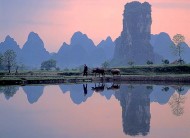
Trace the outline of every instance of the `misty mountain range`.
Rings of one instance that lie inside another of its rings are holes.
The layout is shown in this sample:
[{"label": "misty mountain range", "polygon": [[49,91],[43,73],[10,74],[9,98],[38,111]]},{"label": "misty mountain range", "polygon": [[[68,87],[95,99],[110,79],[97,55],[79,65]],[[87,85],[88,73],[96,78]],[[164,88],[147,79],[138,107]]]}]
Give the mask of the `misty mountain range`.
[{"label": "misty mountain range", "polygon": [[59,67],[64,68],[62,67],[67,67],[71,68],[72,67],[76,67],[85,64],[92,66],[97,66],[101,65],[104,61],[111,60],[112,55],[113,57],[114,47],[114,43],[110,37],[109,37],[101,42],[96,46],[94,43],[87,35],[80,32],[75,32],[71,39],[70,45],[66,43],[64,43],[56,54],[54,54],[53,59],[55,59],[57,62]]},{"label": "misty mountain range", "polygon": [[[109,37],[105,40],[103,40],[96,46],[92,40],[85,34],[78,32],[74,33],[71,39],[70,44],[64,42],[60,48],[57,53],[51,53],[47,51],[41,38],[37,33],[31,32],[29,35],[27,40],[22,49],[20,47],[14,39],[9,36],[6,37],[4,41],[0,43],[0,53],[4,53],[6,50],[11,49],[15,51],[17,55],[17,60],[19,64],[23,64],[28,67],[39,68],[42,62],[51,58],[57,60],[57,66],[61,68],[71,68],[80,66],[84,64],[95,67],[97,66],[101,66],[102,63],[106,61],[110,61],[113,57],[115,46],[115,42]],[[159,33],[161,34],[151,35],[151,40],[150,42],[152,45],[155,53],[159,54],[154,56],[158,57],[155,63],[161,63],[161,59],[168,59],[171,63],[179,58],[173,55],[171,47],[172,41],[167,33]],[[190,60],[189,52],[190,54],[190,49],[187,44],[184,44],[184,51],[182,57],[188,64]]]},{"label": "misty mountain range", "polygon": [[57,62],[57,66],[63,68],[68,67],[66,68],[78,67],[78,66],[86,64],[92,66],[99,66],[105,61],[110,60],[113,55],[114,49],[114,43],[111,38],[112,37],[109,37],[105,40],[101,41],[97,47],[94,43],[87,35],[80,32],[77,32],[73,34],[70,44],[68,44],[64,42],[62,46],[60,48],[57,53],[49,53],[45,48],[44,44],[42,40],[37,33],[31,32],[29,35],[27,40],[22,49],[20,47],[14,39],[9,36],[6,37],[4,41],[0,43],[0,50],[3,54],[6,50],[11,49],[15,51],[17,55],[17,59],[19,63],[23,64],[28,67],[35,67],[39,68],[42,62],[51,58],[56,60]]}]

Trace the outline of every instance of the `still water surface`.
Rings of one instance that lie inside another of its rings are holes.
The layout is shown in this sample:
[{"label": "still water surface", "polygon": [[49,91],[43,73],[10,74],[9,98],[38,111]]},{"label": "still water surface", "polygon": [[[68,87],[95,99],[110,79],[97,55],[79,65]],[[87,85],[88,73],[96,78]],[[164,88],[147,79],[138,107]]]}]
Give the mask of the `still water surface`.
[{"label": "still water surface", "polygon": [[128,138],[132,137],[145,138],[190,138],[190,87],[186,86],[161,86],[157,85],[129,84],[112,85],[110,82],[106,84],[95,84],[58,85],[38,86],[0,86],[0,137],[5,138],[99,138]]}]

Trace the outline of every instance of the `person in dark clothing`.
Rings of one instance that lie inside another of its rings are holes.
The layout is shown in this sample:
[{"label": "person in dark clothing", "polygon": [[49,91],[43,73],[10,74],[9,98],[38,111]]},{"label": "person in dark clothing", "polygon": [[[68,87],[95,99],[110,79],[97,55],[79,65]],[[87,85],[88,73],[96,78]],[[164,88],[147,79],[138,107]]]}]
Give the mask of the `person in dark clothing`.
[{"label": "person in dark clothing", "polygon": [[87,83],[86,85],[84,84],[83,84],[84,96],[87,95]]},{"label": "person in dark clothing", "polygon": [[84,66],[83,76],[87,75],[86,76],[89,74],[88,73],[88,68],[86,64]]}]

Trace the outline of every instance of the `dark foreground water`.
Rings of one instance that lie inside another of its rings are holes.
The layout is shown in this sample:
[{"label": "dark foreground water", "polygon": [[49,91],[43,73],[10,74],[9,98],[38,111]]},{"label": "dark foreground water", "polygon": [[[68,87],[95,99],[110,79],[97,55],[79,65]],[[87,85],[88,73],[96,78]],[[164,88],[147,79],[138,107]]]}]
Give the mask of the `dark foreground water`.
[{"label": "dark foreground water", "polygon": [[3,138],[126,138],[138,136],[138,138],[144,137],[155,138],[190,138],[190,100],[189,87],[185,86],[170,86],[123,84],[118,85],[108,84],[93,84],[61,85],[39,86],[8,86],[6,87],[0,86],[0,137]]}]

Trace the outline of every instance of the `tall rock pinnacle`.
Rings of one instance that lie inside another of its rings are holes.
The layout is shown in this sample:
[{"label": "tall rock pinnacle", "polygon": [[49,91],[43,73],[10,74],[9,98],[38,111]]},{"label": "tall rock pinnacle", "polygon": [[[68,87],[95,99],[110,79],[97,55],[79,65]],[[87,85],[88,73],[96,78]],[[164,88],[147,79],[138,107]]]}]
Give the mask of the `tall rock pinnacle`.
[{"label": "tall rock pinnacle", "polygon": [[116,44],[114,56],[113,60],[113,64],[118,65],[127,65],[129,61],[130,62],[134,62],[136,64],[146,64],[147,60],[154,61],[154,58],[153,49],[150,43],[151,23],[152,25],[151,12],[151,6],[150,4],[146,2],[142,3],[135,1],[136,2],[126,3],[125,8],[123,16],[123,31],[121,32],[121,36],[116,39],[115,44]]}]

